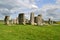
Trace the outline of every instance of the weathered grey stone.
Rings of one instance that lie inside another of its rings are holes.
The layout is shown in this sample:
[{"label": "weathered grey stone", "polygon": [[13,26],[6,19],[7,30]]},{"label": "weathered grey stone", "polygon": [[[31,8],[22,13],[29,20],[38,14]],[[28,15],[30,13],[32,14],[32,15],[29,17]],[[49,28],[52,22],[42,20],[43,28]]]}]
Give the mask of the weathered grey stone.
[{"label": "weathered grey stone", "polygon": [[13,24],[16,24],[16,19],[13,19]]},{"label": "weathered grey stone", "polygon": [[32,12],[30,16],[30,24],[33,25],[34,25],[34,13]]},{"label": "weathered grey stone", "polygon": [[29,22],[29,20],[27,18],[26,21],[27,25]]},{"label": "weathered grey stone", "polygon": [[18,17],[18,20],[19,24],[25,24],[23,25],[27,24],[25,22],[25,18],[24,13],[20,13]]},{"label": "weathered grey stone", "polygon": [[13,19],[11,19],[11,24],[13,24]]},{"label": "weathered grey stone", "polygon": [[12,19],[11,22],[13,24],[19,24],[18,19],[17,17],[16,19]]},{"label": "weathered grey stone", "polygon": [[48,22],[49,24],[53,24],[53,21],[49,18]]},{"label": "weathered grey stone", "polygon": [[42,25],[42,15],[38,15],[37,18],[37,25]]},{"label": "weathered grey stone", "polygon": [[37,17],[34,17],[34,23],[37,23]]},{"label": "weathered grey stone", "polygon": [[4,21],[4,23],[8,25],[9,23],[9,17],[11,16],[5,16]]},{"label": "weathered grey stone", "polygon": [[18,19],[17,17],[16,20],[16,24],[19,24]]}]

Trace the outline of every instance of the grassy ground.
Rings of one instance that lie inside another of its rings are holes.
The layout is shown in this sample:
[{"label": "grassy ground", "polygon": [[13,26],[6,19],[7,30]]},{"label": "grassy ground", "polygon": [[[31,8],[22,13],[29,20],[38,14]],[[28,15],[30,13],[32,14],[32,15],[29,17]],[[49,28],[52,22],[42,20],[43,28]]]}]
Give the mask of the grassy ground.
[{"label": "grassy ground", "polygon": [[26,25],[11,25],[13,26],[9,25],[10,26],[6,25],[0,24],[0,40],[60,40],[60,25],[55,25],[43,26],[38,26]]}]

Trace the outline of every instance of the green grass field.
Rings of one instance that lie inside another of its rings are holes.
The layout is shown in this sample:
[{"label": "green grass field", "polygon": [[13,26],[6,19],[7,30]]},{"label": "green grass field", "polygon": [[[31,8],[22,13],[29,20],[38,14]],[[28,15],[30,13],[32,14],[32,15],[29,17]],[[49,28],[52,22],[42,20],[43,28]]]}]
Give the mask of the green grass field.
[{"label": "green grass field", "polygon": [[60,40],[60,25],[55,25],[43,26],[38,26],[26,25],[11,25],[13,26],[9,25],[10,26],[6,25],[0,24],[0,40]]}]

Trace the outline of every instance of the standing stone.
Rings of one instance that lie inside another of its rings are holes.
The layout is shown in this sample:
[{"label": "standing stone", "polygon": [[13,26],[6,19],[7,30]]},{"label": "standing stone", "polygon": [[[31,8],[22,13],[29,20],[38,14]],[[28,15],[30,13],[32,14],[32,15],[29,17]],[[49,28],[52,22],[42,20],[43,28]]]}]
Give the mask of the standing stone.
[{"label": "standing stone", "polygon": [[34,17],[34,23],[37,23],[37,17]]},{"label": "standing stone", "polygon": [[38,15],[37,18],[37,25],[42,25],[42,15]]},{"label": "standing stone", "polygon": [[49,17],[48,22],[50,25],[51,23],[51,19]]},{"label": "standing stone", "polygon": [[34,17],[34,25],[37,25],[37,17]]},{"label": "standing stone", "polygon": [[11,16],[5,16],[4,21],[4,23],[8,25],[9,23],[9,17]]},{"label": "standing stone", "polygon": [[48,22],[49,24],[53,24],[53,21],[49,18]]},{"label": "standing stone", "polygon": [[25,22],[25,18],[24,13],[20,13],[22,14],[19,14],[18,18],[19,24],[25,24],[23,25],[27,24]]},{"label": "standing stone", "polygon": [[26,18],[26,24],[30,23],[29,22],[28,18],[27,20]]},{"label": "standing stone", "polygon": [[16,23],[15,19],[11,19],[11,23],[13,24],[17,24]]},{"label": "standing stone", "polygon": [[16,24],[19,24],[18,19],[17,17],[16,20]]},{"label": "standing stone", "polygon": [[34,13],[32,12],[30,16],[30,24],[33,25],[34,25]]},{"label": "standing stone", "polygon": [[11,24],[13,24],[13,19],[11,19]]},{"label": "standing stone", "polygon": [[17,17],[16,19],[12,19],[11,22],[13,24],[19,24],[18,19]]}]

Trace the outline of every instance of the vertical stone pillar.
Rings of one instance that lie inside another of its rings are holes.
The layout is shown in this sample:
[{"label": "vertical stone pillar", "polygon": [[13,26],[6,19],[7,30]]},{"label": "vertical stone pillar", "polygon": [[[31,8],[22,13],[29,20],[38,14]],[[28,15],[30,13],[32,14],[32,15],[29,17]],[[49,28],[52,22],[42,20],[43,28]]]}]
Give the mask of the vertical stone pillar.
[{"label": "vertical stone pillar", "polygon": [[26,18],[26,24],[30,23],[29,22],[28,18],[27,20]]},{"label": "vertical stone pillar", "polygon": [[53,24],[53,21],[49,18],[48,22],[49,24]]},{"label": "vertical stone pillar", "polygon": [[16,19],[13,19],[13,24],[16,24]]},{"label": "vertical stone pillar", "polygon": [[49,17],[48,22],[50,25],[51,23],[51,19]]},{"label": "vertical stone pillar", "polygon": [[13,24],[13,19],[11,19],[11,24]]},{"label": "vertical stone pillar", "polygon": [[37,23],[37,17],[34,17],[34,22]]},{"label": "vertical stone pillar", "polygon": [[11,16],[5,16],[4,21],[4,23],[8,25],[9,23],[9,17]]},{"label": "vertical stone pillar", "polygon": [[16,24],[19,24],[18,19],[17,17],[16,20]]},{"label": "vertical stone pillar", "polygon": [[37,18],[37,25],[42,25],[42,15],[38,15]]},{"label": "vertical stone pillar", "polygon": [[34,25],[37,25],[37,17],[34,17]]},{"label": "vertical stone pillar", "polygon": [[14,19],[12,19],[11,22],[13,24],[18,24],[18,18]]},{"label": "vertical stone pillar", "polygon": [[25,24],[23,25],[27,24],[25,22],[25,18],[24,13],[20,13],[22,14],[19,14],[18,18],[19,24]]},{"label": "vertical stone pillar", "polygon": [[33,25],[34,25],[34,13],[32,12],[30,16],[30,24]]},{"label": "vertical stone pillar", "polygon": [[54,24],[52,20],[51,22],[53,24]]}]

